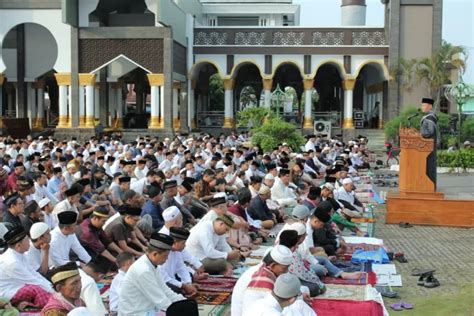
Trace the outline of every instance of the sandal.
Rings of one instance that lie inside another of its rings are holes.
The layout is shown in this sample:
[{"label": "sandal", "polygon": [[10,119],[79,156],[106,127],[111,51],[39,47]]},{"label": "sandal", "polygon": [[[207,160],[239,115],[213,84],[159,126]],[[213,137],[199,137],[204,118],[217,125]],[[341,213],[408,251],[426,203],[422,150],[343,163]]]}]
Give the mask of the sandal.
[{"label": "sandal", "polygon": [[403,308],[401,303],[393,303],[395,304],[391,304],[390,307],[391,308],[395,311],[402,311],[405,309]]},{"label": "sandal", "polygon": [[408,261],[404,256],[404,254],[400,252],[396,253],[395,252],[394,259],[397,261],[401,263],[407,263]]},{"label": "sandal", "polygon": [[425,284],[426,279],[430,276],[432,276],[432,273],[428,273],[424,274],[420,275],[420,276],[417,282],[417,285],[422,286],[426,285]]},{"label": "sandal", "polygon": [[427,269],[413,268],[412,271],[411,275],[414,276],[419,276],[428,274],[433,273],[437,270],[435,269]]},{"label": "sandal", "polygon": [[375,286],[376,290],[384,297],[391,298],[396,298],[399,296],[398,293],[399,292],[392,291],[390,287],[386,286]]},{"label": "sandal", "polygon": [[431,274],[425,279],[424,286],[427,288],[434,288],[440,286],[440,284],[438,280]]},{"label": "sandal", "polygon": [[402,308],[403,307],[405,309],[413,309],[414,306],[412,306],[414,305],[406,302],[400,302]]}]

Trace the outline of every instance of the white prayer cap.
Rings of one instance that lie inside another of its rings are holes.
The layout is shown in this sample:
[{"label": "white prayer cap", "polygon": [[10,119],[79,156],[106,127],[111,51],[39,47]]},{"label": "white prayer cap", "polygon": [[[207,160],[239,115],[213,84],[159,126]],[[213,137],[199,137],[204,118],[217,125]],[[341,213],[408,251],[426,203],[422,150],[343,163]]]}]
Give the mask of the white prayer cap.
[{"label": "white prayer cap", "polygon": [[195,140],[193,138],[189,138],[185,141],[188,142],[192,142]]},{"label": "white prayer cap", "polygon": [[298,159],[302,159],[303,157],[303,155],[301,154],[297,154],[296,157]]},{"label": "white prayer cap", "polygon": [[178,168],[179,168],[179,165],[175,164],[174,163],[171,167],[171,169]]},{"label": "white prayer cap", "polygon": [[277,245],[271,250],[270,255],[273,260],[279,264],[288,266],[292,264],[293,258],[291,250],[285,246],[279,245]]},{"label": "white prayer cap", "polygon": [[265,195],[270,193],[271,192],[269,187],[268,187],[264,185],[263,184],[260,188],[258,193],[261,195]]},{"label": "white prayer cap", "polygon": [[214,193],[213,198],[226,198],[227,200],[227,194],[224,192],[220,192],[215,194]]},{"label": "white prayer cap", "polygon": [[320,187],[322,188],[320,189],[324,189],[325,188],[331,191],[334,191],[334,186],[330,183],[326,183]]},{"label": "white prayer cap", "polygon": [[173,220],[180,216],[181,214],[179,210],[176,206],[171,206],[169,207],[163,211],[162,215],[165,222],[168,222]]},{"label": "white prayer cap", "polygon": [[275,294],[277,296],[284,299],[289,299],[298,296],[300,292],[301,283],[297,276],[289,273],[282,274],[276,279],[273,291]]},{"label": "white prayer cap", "polygon": [[290,225],[290,227],[291,230],[296,230],[298,234],[298,236],[301,236],[305,234],[306,232],[306,227],[303,223],[297,222]]},{"label": "white prayer cap", "polygon": [[38,203],[38,204],[40,208],[41,209],[51,202],[48,198],[45,198],[41,199]]},{"label": "white prayer cap", "polygon": [[297,219],[304,219],[310,216],[311,213],[308,207],[304,205],[298,204],[300,205],[295,206],[292,211],[292,216]]},{"label": "white prayer cap", "polygon": [[92,316],[93,314],[85,307],[78,307],[70,311],[67,315],[68,316]]},{"label": "white prayer cap", "polygon": [[271,174],[269,173],[265,175],[264,179],[267,180],[275,180],[275,177]]},{"label": "white prayer cap", "polygon": [[49,230],[49,226],[43,222],[37,222],[32,225],[30,229],[30,236],[32,240],[38,239],[40,237],[44,234]]},{"label": "white prayer cap", "polygon": [[355,148],[359,148],[359,146],[357,145],[352,146]]},{"label": "white prayer cap", "polygon": [[351,178],[346,178],[342,180],[342,184],[345,185],[345,184],[349,184],[353,183]]}]

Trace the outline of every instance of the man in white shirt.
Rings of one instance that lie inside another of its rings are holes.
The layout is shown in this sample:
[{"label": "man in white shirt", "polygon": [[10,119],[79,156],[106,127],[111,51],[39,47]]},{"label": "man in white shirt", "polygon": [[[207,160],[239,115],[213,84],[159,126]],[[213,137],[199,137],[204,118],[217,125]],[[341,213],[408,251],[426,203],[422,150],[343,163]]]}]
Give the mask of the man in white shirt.
[{"label": "man in white shirt", "polygon": [[109,308],[111,313],[117,313],[119,309],[119,294],[122,284],[124,278],[127,272],[135,260],[132,254],[128,252],[123,252],[118,254],[116,260],[116,264],[119,269],[117,274],[112,281],[109,291]]},{"label": "man in white shirt", "polygon": [[224,214],[213,221],[206,221],[198,224],[191,229],[191,233],[186,243],[186,250],[191,254],[199,259],[203,263],[205,272],[212,274],[223,274],[227,276],[231,275],[233,266],[230,262],[238,260],[240,256],[240,252],[231,248],[227,242],[226,235],[233,225],[234,221],[228,215]]},{"label": "man in white shirt", "polygon": [[0,296],[10,301],[14,306],[21,302],[27,302],[41,308],[45,306],[51,295],[54,291],[50,282],[29,266],[25,253],[30,248],[29,240],[26,231],[21,227],[14,227],[7,232],[3,237],[8,246],[8,250],[0,256]]},{"label": "man in white shirt", "polygon": [[171,168],[173,164],[173,153],[170,151],[169,150],[166,154],[166,159],[162,162],[159,164],[158,169],[163,170],[161,171],[165,172],[172,169]]},{"label": "man in white shirt", "polygon": [[353,183],[351,178],[346,178],[342,180],[342,186],[338,188],[335,192],[335,198],[341,202],[344,206],[349,208],[350,210],[354,209],[357,211],[361,212],[363,211],[363,207],[361,203],[357,200],[353,191]]},{"label": "man in white shirt", "polygon": [[306,136],[308,140],[306,144],[305,145],[305,150],[307,153],[310,149],[311,150],[315,151],[315,144],[316,136],[314,135],[309,135],[307,136]]},{"label": "man in white shirt", "polygon": [[101,279],[110,269],[111,262],[102,256],[98,256],[95,260],[88,263],[80,269],[79,268],[79,272],[81,279],[81,293],[80,297],[84,302],[87,308],[91,313],[93,315],[101,316],[108,315],[108,313],[102,301],[100,293],[97,284]]},{"label": "man in white shirt", "polygon": [[289,186],[290,181],[291,181],[290,177],[290,173],[288,169],[281,169],[279,173],[279,177],[275,179],[275,182],[271,190],[272,195],[271,196],[272,200],[277,201],[280,206],[288,207],[292,207],[296,206],[297,202],[297,197],[295,193]]},{"label": "man in white shirt", "polygon": [[57,198],[48,190],[46,184],[47,186],[48,179],[45,173],[36,173],[34,177],[34,182],[35,180],[34,187],[35,187],[34,200],[38,202],[45,198],[48,198],[54,205],[58,202]]},{"label": "man in white shirt", "polygon": [[58,214],[59,225],[51,233],[50,259],[49,264],[50,267],[63,265],[70,262],[69,254],[71,250],[77,255],[82,262],[87,263],[91,260],[91,257],[79,242],[75,234],[78,213],[71,211],[65,211]]},{"label": "man in white shirt", "polygon": [[300,280],[295,276],[289,273],[286,273],[281,275],[276,279],[273,291],[269,296],[259,299],[252,303],[248,309],[244,312],[243,316],[276,316],[283,315],[283,309],[295,303],[301,292],[300,290],[301,284]]},{"label": "man in white shirt", "polygon": [[33,270],[37,271],[43,275],[47,274],[49,267],[49,250],[51,239],[50,229],[48,225],[43,222],[39,222],[32,225],[30,229],[30,248],[25,254],[26,257],[30,266]]},{"label": "man in white shirt", "polygon": [[55,222],[55,227],[58,223],[58,215],[63,212],[67,211],[71,211],[77,213],[79,216],[79,212],[76,206],[76,205],[79,201],[80,197],[78,188],[77,187],[73,187],[65,191],[66,199],[56,204],[53,210],[53,218]]},{"label": "man in white shirt", "polygon": [[181,295],[175,293],[164,283],[160,270],[156,267],[165,263],[174,242],[170,236],[155,232],[151,236],[149,245],[146,253],[137,260],[129,269],[122,283],[122,287],[119,293],[119,315],[154,315],[160,311],[166,311],[172,303],[186,299]]},{"label": "man in white shirt", "polygon": [[[184,250],[186,241],[190,234],[188,230],[180,227],[171,227],[169,236],[175,240],[169,255],[165,263],[159,267],[163,277],[163,279],[170,288],[177,293],[191,296],[197,293],[197,289],[192,283],[192,279],[188,269],[182,256],[182,251]],[[179,280],[175,277],[179,277]]]}]

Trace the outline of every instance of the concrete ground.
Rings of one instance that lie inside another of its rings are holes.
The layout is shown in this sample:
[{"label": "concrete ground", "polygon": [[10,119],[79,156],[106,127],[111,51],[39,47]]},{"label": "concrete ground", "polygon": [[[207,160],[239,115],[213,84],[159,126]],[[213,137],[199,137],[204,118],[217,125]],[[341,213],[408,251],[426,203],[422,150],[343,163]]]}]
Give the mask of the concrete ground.
[{"label": "concrete ground", "polygon": [[[389,250],[395,252],[403,252],[409,263],[395,263],[397,267],[397,272],[402,274],[403,288],[392,288],[400,294],[400,299],[384,299],[391,315],[397,313],[389,308],[389,305],[401,300],[414,304],[415,308],[410,311],[406,310],[400,313],[407,315],[450,315],[455,316],[474,315],[474,229],[450,228],[426,226],[417,226],[410,228],[401,228],[397,225],[385,225],[385,206],[381,205],[376,209],[375,214],[377,221],[375,228],[375,237],[383,239]],[[474,174],[438,174],[438,191],[444,192],[448,198],[474,199]],[[416,284],[418,277],[410,276],[413,268],[436,268],[435,276],[442,285],[437,288],[429,289]],[[380,187],[379,190],[396,191],[396,188]]]}]

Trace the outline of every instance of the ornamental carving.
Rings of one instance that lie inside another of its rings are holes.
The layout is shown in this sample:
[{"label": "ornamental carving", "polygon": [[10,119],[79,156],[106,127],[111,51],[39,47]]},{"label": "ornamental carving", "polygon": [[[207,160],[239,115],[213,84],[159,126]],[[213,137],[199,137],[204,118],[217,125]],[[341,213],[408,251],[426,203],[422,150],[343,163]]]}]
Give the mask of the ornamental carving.
[{"label": "ornamental carving", "polygon": [[122,54],[154,73],[163,73],[163,39],[82,39],[79,43],[79,72],[84,73],[89,73],[103,65],[109,61]]},{"label": "ornamental carving", "polygon": [[344,44],[344,32],[335,32],[331,31],[329,32],[313,32],[312,37],[312,45],[325,46],[339,46]]},{"label": "ornamental carving", "polygon": [[434,141],[433,139],[425,138],[422,137],[418,130],[411,128],[402,128],[399,130],[400,142],[400,149],[415,149],[419,151],[425,152],[429,152],[433,151],[433,147]]},{"label": "ornamental carving", "polygon": [[266,36],[265,32],[256,32],[252,31],[248,32],[240,31],[235,33],[235,45],[249,46],[253,46],[264,45]]},{"label": "ornamental carving", "polygon": [[196,45],[215,46],[222,46],[227,44],[227,41],[228,35],[226,32],[206,31],[199,31],[195,32],[194,40],[194,44]]},{"label": "ornamental carving", "polygon": [[386,42],[385,32],[381,31],[359,31],[357,32],[352,32],[352,45],[357,46],[380,46],[387,45]]},{"label": "ornamental carving", "polygon": [[290,46],[300,46],[304,44],[304,32],[296,32],[290,31],[292,32],[275,32],[273,36],[273,45]]}]

